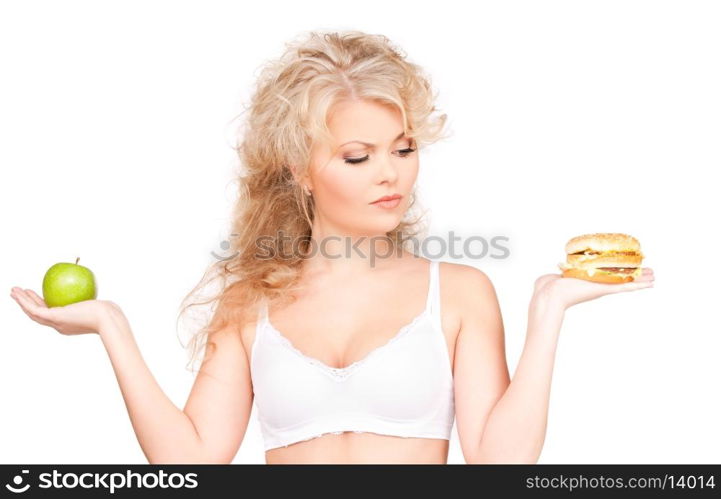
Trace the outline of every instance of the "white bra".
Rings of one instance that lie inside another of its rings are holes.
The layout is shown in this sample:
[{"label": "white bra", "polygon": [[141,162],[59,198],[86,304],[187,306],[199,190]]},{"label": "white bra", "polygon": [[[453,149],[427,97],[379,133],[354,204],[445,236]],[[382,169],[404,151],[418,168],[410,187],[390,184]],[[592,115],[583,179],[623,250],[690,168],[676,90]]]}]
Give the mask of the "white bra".
[{"label": "white bra", "polygon": [[425,310],[402,328],[386,343],[374,349],[362,359],[342,368],[335,368],[302,353],[269,322],[266,304],[260,311],[251,356],[251,376],[257,413],[266,451],[330,433],[338,434],[348,431],[359,433],[367,432],[403,437],[443,439],[449,440],[454,418],[453,374],[445,339],[441,326],[439,276],[439,261],[431,261],[428,293]]}]

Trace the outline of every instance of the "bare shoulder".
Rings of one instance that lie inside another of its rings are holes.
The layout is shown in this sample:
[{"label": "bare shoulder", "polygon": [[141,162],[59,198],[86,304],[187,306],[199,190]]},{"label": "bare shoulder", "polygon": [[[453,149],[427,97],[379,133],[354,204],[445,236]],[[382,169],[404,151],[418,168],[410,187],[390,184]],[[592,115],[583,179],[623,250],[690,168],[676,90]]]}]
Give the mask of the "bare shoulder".
[{"label": "bare shoulder", "polygon": [[470,313],[481,308],[487,309],[492,307],[479,307],[479,300],[491,302],[496,299],[492,283],[486,274],[475,266],[452,262],[439,262],[440,295],[442,315],[442,324],[449,342],[455,343],[461,331],[464,322],[468,323]]},{"label": "bare shoulder", "polygon": [[488,274],[475,266],[458,263],[442,262],[439,269],[441,274],[441,291],[457,322],[460,332],[469,328],[465,326],[484,324],[488,325],[499,323],[500,307],[494,286]]},{"label": "bare shoulder", "polygon": [[457,297],[480,294],[486,297],[489,293],[495,295],[495,291],[490,278],[485,272],[471,265],[449,262],[440,262],[439,272],[442,276],[443,284],[453,295]]},{"label": "bare shoulder", "polygon": [[258,322],[257,320],[250,320],[252,321],[247,321],[240,326],[240,333],[239,335],[244,348],[244,352],[249,362],[251,359],[251,349],[254,341],[257,328]]},{"label": "bare shoulder", "polygon": [[[211,328],[212,332],[208,335],[207,342],[214,344],[213,348],[233,351],[236,354],[243,354],[246,359],[250,361],[251,348],[254,340],[258,322],[257,315],[257,310],[254,306],[251,312],[243,316],[227,316],[226,322],[220,327]],[[218,317],[214,317],[214,322]]]}]

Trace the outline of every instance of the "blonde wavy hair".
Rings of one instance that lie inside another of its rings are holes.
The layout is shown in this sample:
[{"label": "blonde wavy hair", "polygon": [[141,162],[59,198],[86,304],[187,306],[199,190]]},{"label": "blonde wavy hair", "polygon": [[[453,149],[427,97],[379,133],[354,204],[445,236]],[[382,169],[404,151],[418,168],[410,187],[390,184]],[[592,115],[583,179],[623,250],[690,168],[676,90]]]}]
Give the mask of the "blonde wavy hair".
[{"label": "blonde wavy hair", "polygon": [[[236,148],[240,162],[238,198],[233,209],[230,231],[234,236],[228,249],[234,256],[210,264],[199,282],[182,300],[178,320],[184,317],[191,307],[205,306],[207,313],[196,316],[201,324],[189,342],[190,357],[186,369],[194,370],[196,364],[211,335],[228,327],[239,334],[243,323],[256,320],[261,302],[291,301],[298,288],[301,266],[309,246],[314,211],[313,196],[305,196],[298,181],[309,168],[311,145],[316,141],[332,141],[326,119],[332,106],[342,100],[353,99],[368,100],[394,106],[401,112],[405,132],[419,149],[442,138],[447,115],[437,112],[429,77],[421,67],[407,60],[405,53],[384,36],[357,31],[323,32],[304,33],[287,44],[283,56],[264,64],[249,105],[243,112],[249,112],[241,127]],[[386,234],[395,249],[405,247],[410,238],[425,232],[426,226],[421,226],[422,216],[412,217],[417,198],[414,190],[408,210],[396,228]],[[258,243],[262,239],[269,254],[258,258]],[[209,288],[211,283],[216,283],[213,291],[200,299],[201,291]],[[300,254],[291,247],[299,242]]]}]

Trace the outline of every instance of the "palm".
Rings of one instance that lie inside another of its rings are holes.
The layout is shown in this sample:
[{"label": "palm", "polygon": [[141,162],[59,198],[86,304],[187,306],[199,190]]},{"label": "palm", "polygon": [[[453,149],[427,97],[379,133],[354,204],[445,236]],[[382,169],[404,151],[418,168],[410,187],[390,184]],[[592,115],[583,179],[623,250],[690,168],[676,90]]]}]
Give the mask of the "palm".
[{"label": "palm", "polygon": [[565,278],[560,274],[547,274],[538,278],[535,283],[534,294],[551,296],[560,302],[566,308],[576,304],[595,299],[608,294],[630,291],[652,287],[654,280],[653,269],[644,267],[641,274],[633,282],[614,284],[600,283],[574,278]]},{"label": "palm", "polygon": [[98,332],[99,319],[108,302],[101,300],[87,300],[63,306],[49,308],[41,297],[31,290],[27,289],[13,288],[11,295],[18,303],[29,318],[38,323],[52,328],[65,335],[85,334]]}]

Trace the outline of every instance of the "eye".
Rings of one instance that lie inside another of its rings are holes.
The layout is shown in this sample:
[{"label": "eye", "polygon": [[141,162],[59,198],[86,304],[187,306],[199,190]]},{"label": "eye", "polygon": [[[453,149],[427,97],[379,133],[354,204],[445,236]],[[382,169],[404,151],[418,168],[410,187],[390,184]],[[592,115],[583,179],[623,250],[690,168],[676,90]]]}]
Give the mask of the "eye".
[{"label": "eye", "polygon": [[351,164],[356,164],[361,163],[367,160],[368,159],[368,155],[365,156],[361,158],[344,158],[345,162]]},{"label": "eye", "polygon": [[[369,156],[367,155],[360,158],[344,158],[344,162],[351,164],[356,164],[361,163],[368,160]],[[416,149],[410,147],[408,148],[402,149],[395,151],[402,157],[406,157],[410,154],[416,151]]]},{"label": "eye", "polygon": [[408,147],[410,148],[403,149],[396,151],[402,156],[400,157],[405,157],[416,150],[417,149],[412,148]]}]

